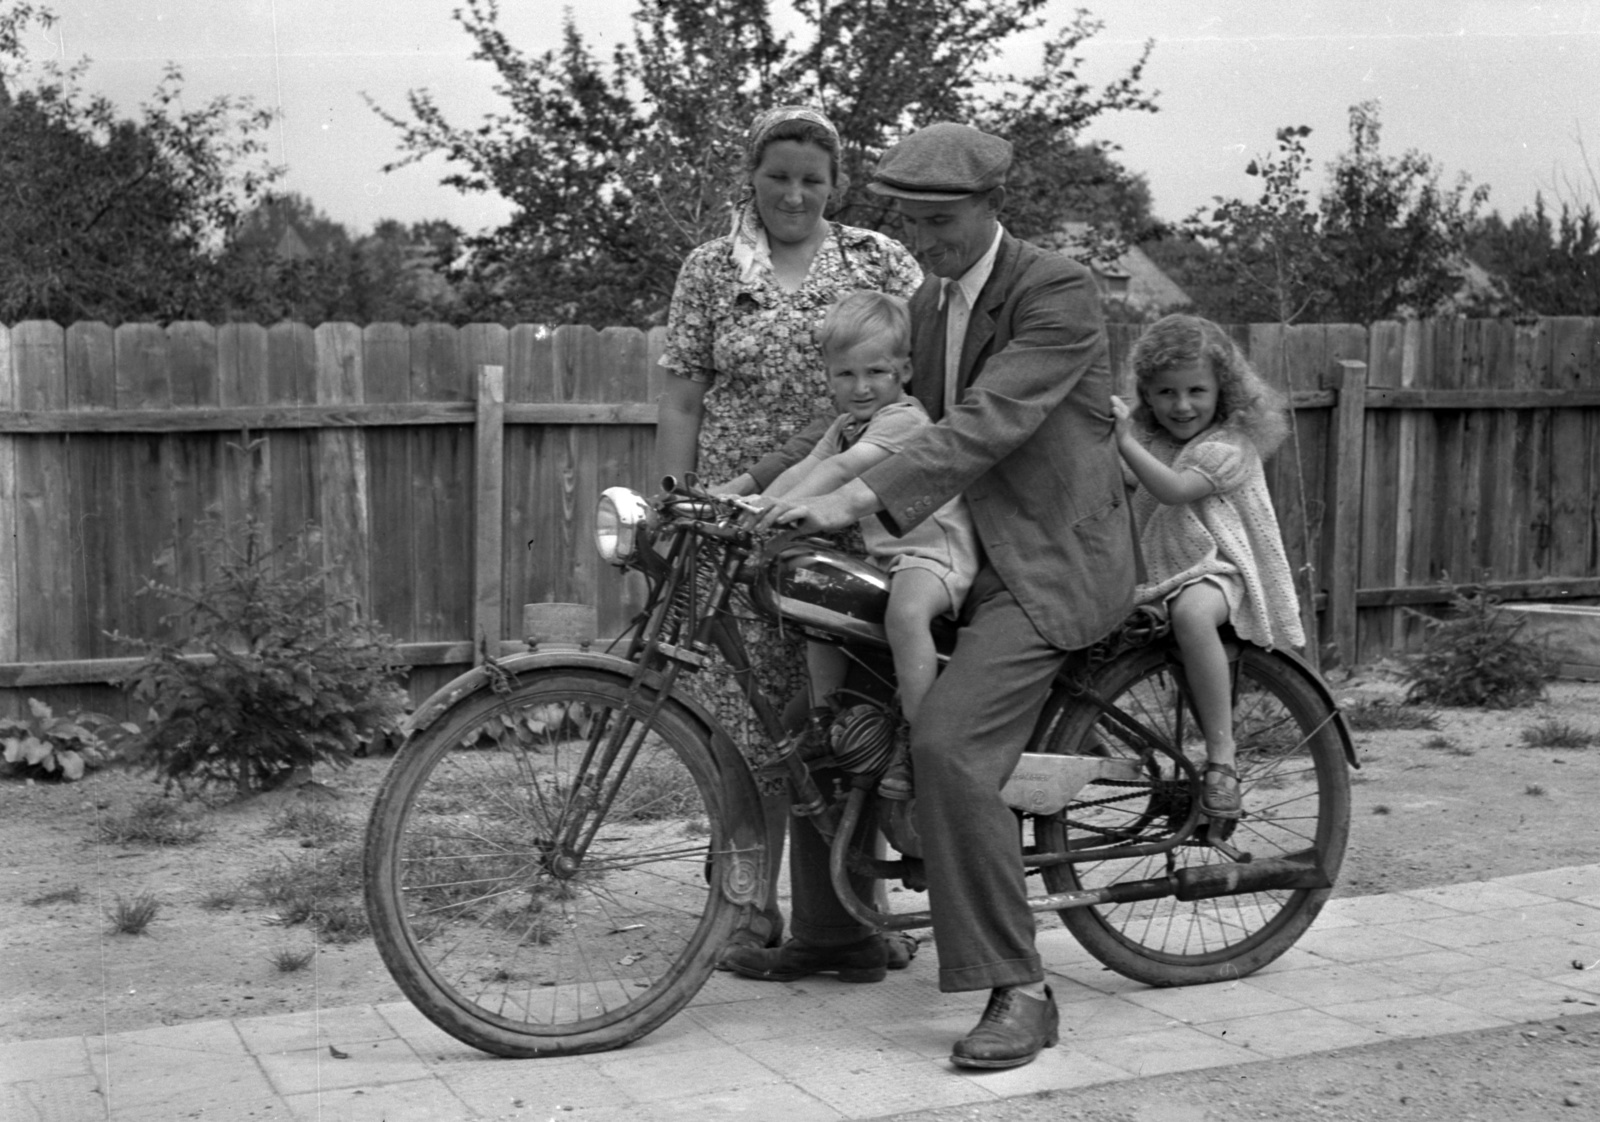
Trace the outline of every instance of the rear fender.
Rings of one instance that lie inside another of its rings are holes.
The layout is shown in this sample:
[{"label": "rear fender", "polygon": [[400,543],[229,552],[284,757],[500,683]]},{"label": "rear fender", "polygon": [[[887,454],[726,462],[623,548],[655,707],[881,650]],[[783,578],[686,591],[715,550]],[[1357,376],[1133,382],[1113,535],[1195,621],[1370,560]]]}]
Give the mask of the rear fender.
[{"label": "rear fender", "polygon": [[1341,742],[1346,760],[1350,767],[1359,770],[1360,764],[1356,754],[1352,738],[1343,714],[1330,687],[1303,657],[1292,651],[1280,648],[1272,651],[1275,656],[1294,667],[1305,682],[1322,697],[1333,713],[1333,723]]}]

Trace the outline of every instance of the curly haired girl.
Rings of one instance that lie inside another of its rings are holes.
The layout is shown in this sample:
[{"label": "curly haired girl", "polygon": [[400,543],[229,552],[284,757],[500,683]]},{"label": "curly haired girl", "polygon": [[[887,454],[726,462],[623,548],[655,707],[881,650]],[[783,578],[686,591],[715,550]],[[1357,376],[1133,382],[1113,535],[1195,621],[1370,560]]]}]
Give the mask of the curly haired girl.
[{"label": "curly haired girl", "polygon": [[1261,463],[1287,436],[1289,420],[1285,398],[1266,384],[1226,333],[1211,321],[1174,314],[1157,321],[1137,340],[1130,360],[1136,406],[1113,397],[1119,451],[1136,482],[1132,508],[1147,572],[1137,598],[1167,606],[1207,748],[1202,812],[1215,819],[1236,819],[1242,813],[1233,734],[1228,660],[1218,629],[1229,623],[1239,638],[1268,648],[1303,646],[1298,601]]}]

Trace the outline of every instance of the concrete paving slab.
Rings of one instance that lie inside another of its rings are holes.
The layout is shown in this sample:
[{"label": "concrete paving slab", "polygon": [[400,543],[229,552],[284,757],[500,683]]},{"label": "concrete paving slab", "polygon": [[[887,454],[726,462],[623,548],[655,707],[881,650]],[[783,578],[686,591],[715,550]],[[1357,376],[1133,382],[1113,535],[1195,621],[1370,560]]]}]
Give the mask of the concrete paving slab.
[{"label": "concrete paving slab", "polygon": [[778,986],[718,973],[679,1016],[627,1048],[600,1054],[521,1061],[493,1058],[446,1035],[406,1002],[142,1029],[135,1032],[0,1044],[0,1117],[6,1122],[203,1119],[425,1120],[431,1122],[559,1118],[573,1122],[673,1122],[678,1119],[783,1119],[787,1122],[855,1122],[911,1110],[968,1104],[1157,1074],[1306,1055],[1391,1038],[1467,1031],[1600,1009],[1600,869],[1598,865],[1331,903],[1297,947],[1247,979],[1198,987],[1157,990],[1118,976],[1094,961],[1060,926],[1045,925],[1038,940],[1062,1014],[1062,1043],[1021,1069],[979,1073],[951,1065],[949,1047],[977,1021],[985,995],[939,993],[937,947],[926,945],[908,969],[877,985],[849,985],[824,976]]}]

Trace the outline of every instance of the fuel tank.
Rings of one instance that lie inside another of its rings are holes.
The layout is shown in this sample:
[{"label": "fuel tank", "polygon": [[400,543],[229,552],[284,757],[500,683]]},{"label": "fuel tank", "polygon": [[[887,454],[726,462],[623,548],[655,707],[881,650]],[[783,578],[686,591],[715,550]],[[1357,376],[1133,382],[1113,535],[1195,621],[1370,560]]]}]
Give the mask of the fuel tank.
[{"label": "fuel tank", "polygon": [[884,622],[889,586],[889,576],[863,560],[825,546],[799,543],[781,552],[752,585],[752,596],[762,610],[814,632],[887,646]]}]

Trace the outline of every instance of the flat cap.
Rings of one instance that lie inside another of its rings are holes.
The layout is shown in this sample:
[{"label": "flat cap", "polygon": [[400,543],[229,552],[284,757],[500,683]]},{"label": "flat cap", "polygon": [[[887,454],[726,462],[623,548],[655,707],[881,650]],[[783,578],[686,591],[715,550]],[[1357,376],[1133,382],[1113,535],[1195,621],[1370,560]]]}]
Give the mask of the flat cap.
[{"label": "flat cap", "polygon": [[915,131],[890,148],[881,159],[867,188],[880,195],[924,201],[952,201],[1002,185],[1011,162],[1013,148],[1009,141],[967,125],[943,121]]}]

